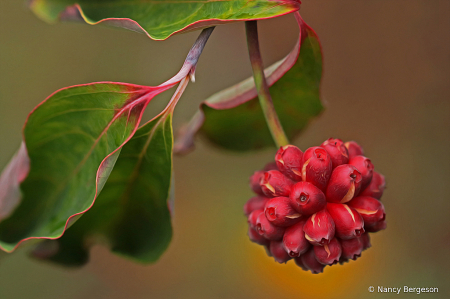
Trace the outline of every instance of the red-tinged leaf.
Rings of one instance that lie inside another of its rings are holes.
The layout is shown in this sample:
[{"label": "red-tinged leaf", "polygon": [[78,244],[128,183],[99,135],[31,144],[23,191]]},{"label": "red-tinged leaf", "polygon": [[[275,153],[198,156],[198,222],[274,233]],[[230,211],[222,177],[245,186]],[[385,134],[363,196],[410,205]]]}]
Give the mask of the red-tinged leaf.
[{"label": "red-tinged leaf", "polygon": [[[34,257],[67,266],[80,266],[88,261],[89,253],[89,247],[99,240],[106,240],[112,251],[142,263],[148,263],[156,261],[168,246],[172,236],[171,217],[170,213],[173,197],[172,152],[173,143],[172,124],[173,103],[160,114],[140,128],[131,139],[123,148],[112,172],[95,205],[85,215],[82,220],[76,223],[60,238],[56,240],[47,240],[36,247],[32,253]],[[172,103],[177,100],[188,83],[186,78],[181,83],[174,96]]]},{"label": "red-tinged leaf", "polygon": [[[110,238],[114,250],[135,259],[148,262],[156,260],[168,245],[171,235],[169,209],[173,203],[168,197],[174,192],[171,188],[172,129],[171,122],[173,110],[190,77],[194,76],[196,64],[210,35],[214,28],[207,28],[200,34],[190,51],[180,71],[173,77],[159,86],[151,87],[120,83],[104,82],[75,86],[62,89],[53,94],[31,112],[24,127],[22,147],[0,177],[0,213],[4,219],[0,219],[0,249],[11,253],[23,242],[30,239],[48,239],[34,250],[34,256],[45,259],[51,256],[59,256],[59,245],[69,244],[62,255],[67,257],[64,264],[79,264],[88,257],[82,243],[87,232],[102,232]],[[153,122],[143,127],[138,135],[125,150],[125,156],[134,154],[136,168],[130,172],[130,164],[125,157],[119,161],[119,170],[115,172],[115,177],[128,174],[122,178],[123,184],[111,183],[107,189],[105,197],[91,215],[95,218],[94,223],[85,222],[89,229],[75,230],[61,242],[50,242],[61,237],[69,227],[92,207],[111,173],[122,148],[134,135],[145,108],[154,96],[181,82],[170,104]],[[137,229],[136,238],[132,239],[133,229]],[[135,210],[137,204],[144,208]],[[147,141],[141,142],[148,135]],[[155,217],[153,211],[159,215]]]},{"label": "red-tinged leaf", "polygon": [[206,0],[156,1],[140,0],[30,0],[30,7],[41,19],[53,23],[59,20],[82,21],[94,25],[99,23],[120,27],[147,34],[151,38],[157,40],[163,40],[176,33],[200,29],[233,21],[240,21],[271,18],[293,12],[299,9],[300,1],[292,0],[257,0],[253,1],[237,0],[212,1]]},{"label": "red-tinged leaf", "polygon": [[24,141],[29,159],[29,174],[24,178],[28,165],[23,148],[5,171],[12,169],[18,175],[14,177],[4,173],[0,185],[5,186],[9,192],[2,193],[1,202],[9,202],[15,205],[17,201],[17,187],[20,182],[21,202],[11,215],[0,223],[0,247],[7,252],[13,251],[22,241],[29,239],[57,239],[64,233],[65,229],[90,208],[106,182],[122,147],[133,135],[136,130],[145,107],[154,96],[173,86],[174,83],[161,85],[157,87],[149,87],[119,83],[109,83],[105,82],[82,85],[63,89],[53,94],[38,106],[29,116],[24,129]]},{"label": "red-tinged leaf", "polygon": [[148,263],[156,261],[166,249],[171,239],[172,234],[171,219],[168,204],[170,197],[172,169],[172,145],[171,114],[165,114],[157,117],[139,129],[130,141],[124,146],[113,170],[105,186],[96,203],[81,220],[76,223],[60,238],[56,240],[47,240],[36,247],[32,254],[37,258],[68,266],[80,266],[88,262],[89,252],[89,247],[99,241],[94,237],[101,236],[100,240],[106,240],[113,251],[139,262]]},{"label": "red-tinged leaf", "polygon": [[[213,95],[202,103],[199,110],[187,125],[182,128],[177,137],[174,149],[176,153],[186,153],[193,149],[195,133],[200,132],[215,144],[230,150],[244,151],[256,149],[274,145],[272,138],[265,122],[264,116],[259,105],[253,79],[252,77],[238,84]],[[299,13],[294,13],[300,29],[299,39],[292,52],[283,59],[271,66],[265,72],[275,107],[288,138],[293,138],[305,128],[311,118],[318,115],[323,108],[319,95],[322,69],[322,57],[320,45],[317,35],[301,18]]]}]

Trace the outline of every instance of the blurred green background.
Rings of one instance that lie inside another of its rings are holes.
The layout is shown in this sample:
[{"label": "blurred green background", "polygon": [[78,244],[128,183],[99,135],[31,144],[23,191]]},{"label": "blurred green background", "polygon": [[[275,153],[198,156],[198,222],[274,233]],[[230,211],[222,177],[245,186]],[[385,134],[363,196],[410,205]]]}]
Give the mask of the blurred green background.
[{"label": "blurred green background", "polygon": [[[375,165],[375,169],[386,176],[388,187],[383,197],[387,213],[388,229],[372,236],[372,246],[357,262],[326,268],[324,274],[314,276],[302,271],[293,264],[279,265],[266,255],[263,248],[250,242],[246,235],[247,224],[241,208],[251,193],[246,181],[251,173],[274,157],[274,148],[254,153],[238,154],[214,148],[200,138],[196,151],[184,157],[175,157],[176,195],[173,242],[157,264],[144,266],[117,257],[101,246],[93,247],[90,264],[80,269],[69,270],[28,259],[26,247],[6,257],[2,256],[0,263],[0,298],[86,298],[346,298],[391,298],[394,294],[368,293],[368,286],[404,287],[439,287],[439,293],[419,295],[431,298],[450,298],[450,182],[450,83],[450,2],[446,0],[349,1],[303,0],[301,13],[306,22],[315,29],[321,39],[325,58],[322,94],[327,109],[294,143],[304,150],[331,137],[359,141]],[[38,20],[20,0],[0,0],[0,166],[4,166],[19,146],[22,125],[29,111],[54,91],[66,86],[97,81],[116,81],[153,85],[161,83],[177,72],[198,32],[174,36],[163,42],[153,41],[141,34],[98,26],[65,23],[52,26]],[[197,82],[190,85],[175,112],[175,127],[187,121],[202,100],[213,93],[250,76],[243,23],[218,26],[212,36],[197,67]],[[266,65],[283,57],[294,46],[297,30],[293,16],[260,22],[262,49]],[[159,112],[170,97],[168,93],[154,100],[146,113],[147,119]],[[418,295],[400,293],[399,297],[414,297]]]}]

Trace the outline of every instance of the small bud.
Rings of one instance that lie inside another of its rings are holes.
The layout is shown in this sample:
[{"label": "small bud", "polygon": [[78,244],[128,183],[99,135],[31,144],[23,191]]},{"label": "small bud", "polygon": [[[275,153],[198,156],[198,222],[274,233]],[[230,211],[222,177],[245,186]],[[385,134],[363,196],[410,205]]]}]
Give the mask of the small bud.
[{"label": "small bud", "polygon": [[371,247],[372,246],[370,242],[370,238],[369,233],[365,232],[367,233],[362,234],[361,237],[360,237],[363,244],[363,250],[365,250]]},{"label": "small bud", "polygon": [[345,261],[350,259],[355,260],[359,257],[360,257],[364,246],[361,237],[357,237],[359,238],[355,238],[346,240],[341,240],[342,253],[342,257]]},{"label": "small bud", "polygon": [[253,242],[258,244],[261,245],[269,245],[270,241],[266,239],[262,236],[254,229],[250,227],[249,226],[248,233],[249,239]]},{"label": "small bud", "polygon": [[349,159],[351,159],[359,155],[364,155],[363,149],[362,148],[359,144],[354,141],[348,141],[350,142],[345,142],[344,144],[348,151]]},{"label": "small bud", "polygon": [[324,265],[331,265],[339,262],[342,250],[339,241],[335,238],[333,238],[330,242],[329,244],[325,244],[324,246],[314,246],[314,251],[316,258],[318,262]]},{"label": "small bud", "polygon": [[264,177],[264,171],[255,171],[253,175],[250,178],[249,183],[252,190],[252,191],[261,196],[265,196],[264,192],[262,191],[260,183],[262,178]]},{"label": "small bud", "polygon": [[284,174],[293,180],[297,181],[301,181],[301,170],[303,153],[298,147],[291,145],[287,145],[280,148],[276,154],[275,158],[278,169]]},{"label": "small bud", "polygon": [[371,181],[369,185],[358,194],[361,196],[369,196],[378,199],[379,201],[385,189],[386,185],[384,176],[375,171],[373,171],[373,176]]},{"label": "small bud", "polygon": [[353,198],[355,194],[359,192],[362,178],[361,174],[355,167],[351,165],[345,164],[346,165],[341,165],[335,168],[332,173],[325,193],[327,198],[328,202],[337,203],[345,203],[349,201]]},{"label": "small bud", "polygon": [[367,226],[366,229],[367,233],[368,232],[374,233],[379,231],[382,230],[386,229],[387,225],[386,220],[384,219],[371,226]]},{"label": "small bud", "polygon": [[259,210],[255,210],[249,214],[248,219],[247,217],[248,221],[250,227],[256,229],[257,221],[259,215],[264,213],[264,209],[257,209]]},{"label": "small bud", "polygon": [[335,223],[336,236],[342,239],[350,239],[358,237],[364,233],[364,221],[361,215],[357,211],[345,204],[327,203],[327,209]]},{"label": "small bud", "polygon": [[284,232],[285,229],[274,225],[266,218],[265,213],[261,213],[257,218],[255,227],[257,232],[264,237],[269,240],[274,241],[278,241],[282,239]]},{"label": "small bud", "polygon": [[291,259],[291,258],[284,248],[283,246],[283,242],[281,241],[272,241],[271,240],[269,249],[276,262],[281,263],[285,263]]},{"label": "small bud", "polygon": [[354,166],[361,174],[362,175],[361,186],[361,190],[366,188],[370,183],[372,179],[374,166],[371,162],[371,160],[365,157],[360,155],[350,159],[349,164]]},{"label": "small bud", "polygon": [[290,196],[290,202],[294,209],[302,215],[307,216],[311,215],[319,211],[324,209],[326,205],[326,199],[324,193],[318,188],[311,183],[307,182],[299,182],[293,186]]},{"label": "small bud", "polygon": [[361,215],[364,220],[364,224],[365,228],[372,226],[385,219],[385,210],[383,205],[381,202],[374,198],[366,196],[357,196],[347,204],[352,208],[353,208]]},{"label": "small bud", "polygon": [[280,172],[275,170],[271,170],[264,173],[264,175],[260,182],[261,188],[265,195],[269,197],[274,197],[283,196],[288,197],[291,191],[293,183],[290,179],[285,176]]},{"label": "small bud", "polygon": [[306,252],[311,245],[305,238],[305,234],[303,230],[303,227],[306,221],[304,220],[287,228],[284,234],[283,239],[283,244],[286,251],[292,257],[297,257]]},{"label": "small bud", "polygon": [[289,198],[285,197],[275,197],[267,201],[265,208],[265,214],[267,219],[274,225],[284,227],[290,226],[300,221],[301,215],[291,206]]},{"label": "small bud", "polygon": [[314,251],[313,247],[307,251],[307,252],[300,256],[301,262],[307,270],[309,270],[314,274],[322,273],[325,266],[317,261]]},{"label": "small bud", "polygon": [[330,138],[324,142],[321,146],[322,147],[327,151],[330,156],[332,163],[332,167],[333,169],[340,165],[348,163],[349,159],[348,151],[341,139],[337,139]]},{"label": "small bud", "polygon": [[304,226],[303,229],[305,233],[305,237],[311,244],[315,245],[322,246],[329,243],[334,237],[335,233],[335,224],[331,216],[327,210],[323,209],[309,217]]},{"label": "small bud", "polygon": [[255,210],[262,209],[264,209],[266,203],[268,199],[268,198],[260,196],[257,196],[250,198],[244,206],[244,214],[247,216]]},{"label": "small bud", "polygon": [[331,159],[329,155],[325,149],[321,147],[311,147],[305,151],[302,161],[302,181],[306,182],[310,182],[323,191],[325,191],[332,172],[332,164]]}]

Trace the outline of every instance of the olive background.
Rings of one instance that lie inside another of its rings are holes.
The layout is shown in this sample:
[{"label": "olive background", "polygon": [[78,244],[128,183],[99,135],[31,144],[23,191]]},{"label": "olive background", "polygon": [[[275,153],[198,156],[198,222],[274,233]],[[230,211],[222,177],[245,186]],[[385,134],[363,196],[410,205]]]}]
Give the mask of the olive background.
[{"label": "olive background", "polygon": [[[274,157],[275,148],[256,152],[238,153],[221,150],[199,137],[196,150],[187,156],[174,158],[176,193],[173,242],[159,261],[152,265],[140,265],[114,255],[101,245],[92,248],[90,263],[81,269],[67,269],[28,259],[26,247],[0,259],[0,299],[30,298],[97,298],[234,298],[393,298],[394,294],[368,293],[368,286],[403,287],[439,287],[439,293],[419,295],[429,298],[450,298],[450,183],[450,83],[450,2],[446,0],[394,0],[390,1],[328,0],[303,0],[301,16],[321,37],[324,54],[324,70],[322,96],[326,109],[293,143],[304,150],[331,137],[360,142],[377,169],[387,177],[387,189],[382,199],[386,209],[388,229],[372,236],[372,246],[356,262],[326,268],[323,274],[315,275],[302,271],[291,262],[286,265],[276,264],[261,247],[250,242],[246,236],[247,224],[241,208],[251,195],[247,177]],[[115,81],[156,86],[176,73],[199,32],[176,35],[165,41],[153,41],[142,34],[107,27],[68,23],[49,25],[37,19],[20,0],[1,0],[0,5],[0,168],[6,164],[20,144],[21,128],[30,110],[56,90],[70,85],[100,81]],[[187,120],[206,97],[251,75],[246,49],[244,23],[234,23],[217,27],[200,60],[197,70],[197,83],[189,85],[175,112],[175,129]],[[267,66],[287,54],[296,42],[297,29],[293,16],[259,22],[263,57]],[[155,99],[146,112],[146,120],[158,113],[170,97],[170,92]],[[416,294],[402,294],[397,296],[416,298]]]}]

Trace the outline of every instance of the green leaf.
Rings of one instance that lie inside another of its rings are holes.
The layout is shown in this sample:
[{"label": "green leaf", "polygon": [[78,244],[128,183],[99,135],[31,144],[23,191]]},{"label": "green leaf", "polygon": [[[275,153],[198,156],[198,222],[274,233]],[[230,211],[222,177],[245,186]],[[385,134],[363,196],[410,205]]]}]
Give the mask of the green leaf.
[{"label": "green leaf", "polygon": [[[21,201],[14,211],[0,222],[0,248],[11,253],[23,241],[30,239],[52,239],[59,238],[69,226],[92,206],[110,174],[122,147],[135,133],[144,109],[152,98],[159,93],[172,87],[175,83],[161,85],[157,87],[149,87],[119,83],[106,82],[81,85],[63,89],[53,94],[38,106],[29,116],[24,129],[24,146],[6,169],[14,169],[12,173],[21,174],[13,176],[2,175],[0,185],[8,187],[6,193],[0,194],[0,202],[7,206],[10,201],[15,206]],[[17,163],[24,160],[30,163]]]},{"label": "green leaf", "polygon": [[94,239],[99,236],[109,244],[114,252],[137,261],[147,263],[156,261],[168,246],[172,235],[171,219],[168,204],[171,194],[172,168],[172,148],[173,144],[172,129],[172,113],[162,113],[147,124],[138,129],[130,141],[124,146],[113,170],[102,192],[93,207],[58,240],[48,240],[37,246],[33,253],[35,257],[68,266],[80,266],[88,261],[89,247]]},{"label": "green leaf", "polygon": [[253,1],[239,0],[212,1],[206,0],[182,0],[178,1],[162,0],[157,1],[149,0],[30,0],[30,7],[41,19],[53,23],[59,20],[81,20],[89,24],[103,23],[145,33],[154,40],[163,40],[178,32],[194,30],[221,24],[232,21],[240,21],[271,18],[293,12],[299,9],[300,1],[288,0],[257,0]]},{"label": "green leaf", "polygon": [[[56,92],[35,108],[29,116],[24,129],[24,140],[18,152],[0,176],[0,249],[11,253],[23,242],[30,239],[48,239],[32,251],[35,257],[47,259],[67,265],[80,265],[88,260],[87,245],[95,235],[103,235],[110,243],[114,252],[144,262],[152,262],[159,258],[170,242],[172,232],[169,209],[173,205],[172,170],[172,149],[173,145],[172,120],[173,110],[189,81],[194,76],[196,64],[214,27],[203,30],[190,50],[182,67],[176,75],[156,87],[142,86],[121,83],[103,82],[69,87]],[[153,120],[138,130],[138,134],[133,138],[145,109],[152,97],[180,83],[168,106]],[[91,212],[60,240],[66,230],[87,211]],[[124,145],[126,146],[109,183],[105,185]]]},{"label": "green leaf", "polygon": [[[245,151],[267,147],[274,144],[258,101],[253,78],[249,78],[241,83],[213,95],[201,104],[200,109],[190,122],[180,130],[175,146],[175,152],[180,153],[186,153],[194,147],[194,136],[198,131],[214,144],[230,150]],[[275,108],[288,138],[292,139],[304,129],[312,118],[320,114],[323,108],[320,98],[320,85],[322,69],[322,57],[320,43],[316,34],[301,18],[299,14],[295,13],[300,29],[299,41],[294,49],[287,57],[271,66],[265,71]]]}]

